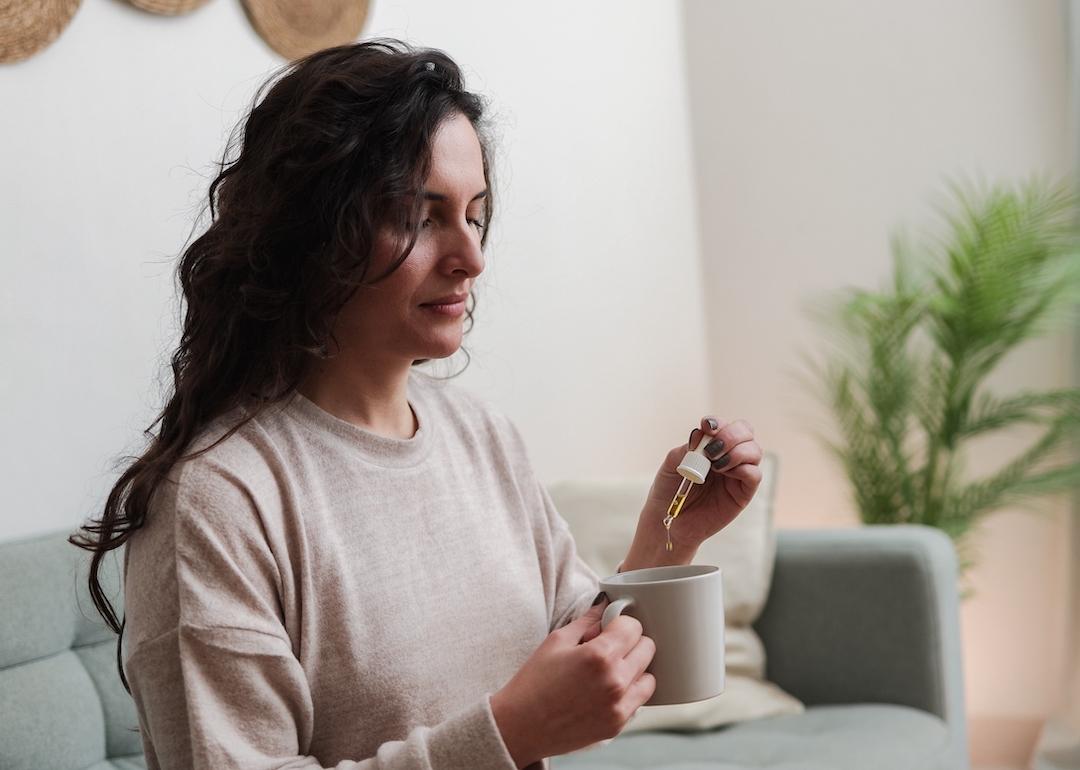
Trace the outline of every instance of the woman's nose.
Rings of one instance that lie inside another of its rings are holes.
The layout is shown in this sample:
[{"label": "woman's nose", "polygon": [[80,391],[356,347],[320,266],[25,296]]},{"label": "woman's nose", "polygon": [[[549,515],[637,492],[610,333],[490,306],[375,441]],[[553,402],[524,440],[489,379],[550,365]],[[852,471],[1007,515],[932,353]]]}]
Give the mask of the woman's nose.
[{"label": "woman's nose", "polygon": [[485,263],[480,240],[480,236],[473,225],[469,224],[461,227],[454,228],[453,235],[446,245],[446,252],[442,260],[448,271],[452,273],[463,273],[471,277],[477,276],[483,271]]}]

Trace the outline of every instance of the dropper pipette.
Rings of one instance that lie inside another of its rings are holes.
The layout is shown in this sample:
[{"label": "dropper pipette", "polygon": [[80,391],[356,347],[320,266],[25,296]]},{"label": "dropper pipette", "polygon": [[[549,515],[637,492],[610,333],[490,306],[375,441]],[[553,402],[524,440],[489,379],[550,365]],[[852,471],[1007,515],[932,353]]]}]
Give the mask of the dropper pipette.
[{"label": "dropper pipette", "polygon": [[683,479],[669,506],[667,513],[663,520],[667,535],[666,550],[670,552],[673,548],[670,536],[670,527],[684,505],[687,496],[693,484],[703,484],[711,467],[711,463],[704,454],[704,448],[706,444],[712,437],[705,433],[701,439],[697,447],[687,452],[677,470]]}]

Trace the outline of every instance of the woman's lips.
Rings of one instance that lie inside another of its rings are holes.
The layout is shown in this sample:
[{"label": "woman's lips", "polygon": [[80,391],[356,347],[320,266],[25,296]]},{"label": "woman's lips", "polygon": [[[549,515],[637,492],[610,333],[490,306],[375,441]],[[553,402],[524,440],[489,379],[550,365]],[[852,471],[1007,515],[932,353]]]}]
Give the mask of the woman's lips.
[{"label": "woman's lips", "polygon": [[464,314],[465,310],[465,300],[444,304],[425,304],[420,306],[423,308],[441,315],[452,317],[458,317]]}]

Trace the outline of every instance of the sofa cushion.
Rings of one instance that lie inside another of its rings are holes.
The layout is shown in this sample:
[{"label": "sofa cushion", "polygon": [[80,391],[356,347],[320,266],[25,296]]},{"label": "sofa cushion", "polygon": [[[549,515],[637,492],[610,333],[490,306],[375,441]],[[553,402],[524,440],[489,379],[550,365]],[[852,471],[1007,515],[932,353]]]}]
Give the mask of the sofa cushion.
[{"label": "sofa cushion", "polygon": [[[0,641],[0,719],[0,767],[81,769],[110,758],[138,755],[143,750],[134,703],[121,684],[116,667],[116,637],[97,614],[89,596],[87,582],[88,554],[69,544],[58,532],[4,544],[0,561],[0,615],[5,619]],[[116,551],[102,561],[101,581],[119,613],[123,613]]]},{"label": "sofa cushion", "polygon": [[948,729],[942,719],[912,707],[877,704],[812,706],[802,714],[773,717],[697,733],[659,732],[624,735],[607,744],[552,759],[552,770],[745,770],[769,767],[808,770],[941,770],[952,767]]},{"label": "sofa cushion", "polygon": [[104,760],[89,767],[85,770],[146,770],[146,766],[145,757],[141,754],[128,757],[117,757],[110,760]]},{"label": "sofa cushion", "polygon": [[[725,611],[725,692],[714,698],[696,703],[641,707],[627,724],[622,733],[662,729],[707,729],[738,721],[802,712],[802,703],[765,679],[765,650],[752,625],[761,613],[769,593],[776,546],[772,515],[777,465],[776,456],[767,452],[761,464],[763,479],[752,502],[730,525],[701,546],[694,563],[718,565],[722,568]],[[552,485],[549,491],[559,513],[568,522],[581,558],[601,576],[613,574],[624,556],[653,478],[633,478],[562,482]]]}]

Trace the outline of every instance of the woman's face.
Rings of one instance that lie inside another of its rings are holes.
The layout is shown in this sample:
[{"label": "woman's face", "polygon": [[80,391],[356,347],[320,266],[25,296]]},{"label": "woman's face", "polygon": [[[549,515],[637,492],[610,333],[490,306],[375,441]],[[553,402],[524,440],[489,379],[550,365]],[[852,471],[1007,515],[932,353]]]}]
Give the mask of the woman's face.
[{"label": "woman's face", "polygon": [[[431,168],[422,191],[421,227],[416,244],[408,256],[390,275],[373,285],[359,288],[343,308],[334,330],[343,353],[351,351],[368,361],[432,359],[449,357],[460,347],[463,335],[465,298],[484,267],[481,243],[486,191],[480,143],[470,121],[459,113],[443,122],[433,138]],[[387,230],[378,234],[368,275],[377,277],[390,268],[404,243],[401,235]]]}]

